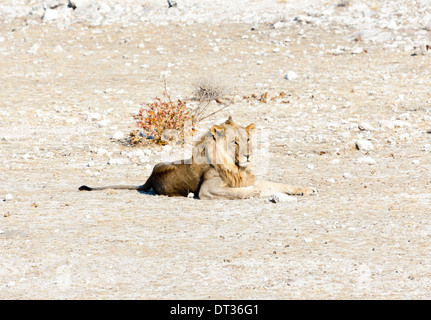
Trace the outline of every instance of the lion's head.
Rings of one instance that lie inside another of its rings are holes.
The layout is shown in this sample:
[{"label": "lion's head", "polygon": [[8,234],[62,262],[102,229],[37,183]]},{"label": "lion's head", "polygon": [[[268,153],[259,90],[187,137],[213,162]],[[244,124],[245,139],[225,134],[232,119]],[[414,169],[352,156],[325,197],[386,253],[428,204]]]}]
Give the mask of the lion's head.
[{"label": "lion's head", "polygon": [[253,159],[253,141],[252,136],[256,129],[255,124],[251,124],[246,127],[243,127],[237,124],[230,118],[220,125],[213,125],[207,134],[203,136],[196,146],[193,153],[193,158],[195,162],[206,163],[212,165],[219,173],[228,186],[233,187],[241,187],[248,186],[254,183],[255,178],[250,169]]}]

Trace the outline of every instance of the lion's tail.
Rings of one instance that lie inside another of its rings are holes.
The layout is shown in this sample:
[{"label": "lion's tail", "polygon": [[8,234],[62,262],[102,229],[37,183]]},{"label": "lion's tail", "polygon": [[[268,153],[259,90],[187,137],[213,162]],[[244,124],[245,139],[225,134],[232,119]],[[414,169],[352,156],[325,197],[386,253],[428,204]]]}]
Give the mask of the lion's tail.
[{"label": "lion's tail", "polygon": [[84,191],[93,191],[97,190],[114,189],[132,190],[143,191],[145,192],[151,189],[152,187],[150,179],[148,179],[144,185],[138,185],[140,186],[132,185],[115,185],[100,187],[89,187],[85,185],[80,186],[77,190]]}]

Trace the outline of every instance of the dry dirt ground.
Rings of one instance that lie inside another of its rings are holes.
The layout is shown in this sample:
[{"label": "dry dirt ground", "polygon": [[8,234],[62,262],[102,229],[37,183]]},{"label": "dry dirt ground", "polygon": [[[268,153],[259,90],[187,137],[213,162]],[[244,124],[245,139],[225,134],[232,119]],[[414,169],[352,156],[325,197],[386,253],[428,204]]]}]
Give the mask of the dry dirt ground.
[{"label": "dry dirt ground", "polygon": [[[65,30],[42,24],[27,26],[21,21],[1,25],[0,81],[0,295],[2,299],[402,299],[427,299],[431,297],[431,191],[431,122],[431,54],[411,56],[413,52],[352,38],[353,29],[335,27],[326,31],[306,24],[273,30],[270,25],[208,24],[153,26],[107,26],[91,28],[79,24]],[[236,101],[228,109],[210,118],[202,127],[224,120],[230,113],[240,124],[254,123],[269,135],[265,176],[273,180],[318,188],[319,195],[311,197],[297,197],[295,201],[273,203],[263,199],[232,201],[204,201],[188,198],[169,198],[123,191],[78,192],[79,185],[142,184],[150,173],[152,165],[163,160],[163,153],[157,150],[141,152],[112,138],[114,133],[122,132],[126,136],[136,126],[131,115],[143,104],[163,95],[165,74],[172,98],[190,98],[194,81],[201,76],[216,77],[231,87],[230,97]],[[371,142],[373,150],[358,150],[355,146],[357,139]],[[300,76],[293,81],[283,78],[289,70]],[[258,98],[266,92],[268,96],[266,103]]]}]

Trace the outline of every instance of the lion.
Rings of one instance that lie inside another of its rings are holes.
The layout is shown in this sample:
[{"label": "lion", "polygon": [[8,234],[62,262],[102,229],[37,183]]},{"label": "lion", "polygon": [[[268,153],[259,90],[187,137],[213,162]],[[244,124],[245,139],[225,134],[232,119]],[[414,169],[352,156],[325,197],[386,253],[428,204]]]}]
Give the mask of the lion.
[{"label": "lion", "polygon": [[225,122],[218,125],[213,125],[209,131],[194,146],[191,159],[162,163],[155,165],[150,176],[144,184],[139,186],[119,185],[91,188],[84,185],[78,189],[87,191],[109,189],[129,189],[147,192],[152,189],[155,194],[170,196],[188,196],[191,192],[201,200],[211,199],[243,199],[255,197],[268,197],[275,193],[283,193],[291,195],[310,195],[316,193],[316,189],[312,188],[291,186],[286,184],[263,180],[258,180],[252,172],[253,157],[252,136],[256,130],[256,124],[251,124],[245,127],[236,124],[230,116]]}]

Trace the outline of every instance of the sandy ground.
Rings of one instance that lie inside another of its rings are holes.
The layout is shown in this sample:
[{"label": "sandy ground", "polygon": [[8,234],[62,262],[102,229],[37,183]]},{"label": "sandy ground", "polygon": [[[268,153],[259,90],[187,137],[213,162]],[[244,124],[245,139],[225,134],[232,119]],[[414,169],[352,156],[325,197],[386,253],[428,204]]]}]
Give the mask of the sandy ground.
[{"label": "sandy ground", "polygon": [[[431,54],[410,55],[414,52],[385,46],[381,43],[351,38],[355,31],[346,27],[320,28],[304,22],[287,28],[274,29],[270,24],[220,24],[109,26],[88,27],[81,23],[63,31],[50,24],[25,25],[24,20],[1,25],[0,86],[0,299],[427,299],[431,297],[431,192],[431,134],[427,133],[431,128]],[[169,93],[174,98],[190,98],[194,81],[201,76],[217,77],[231,88],[230,96],[236,103],[202,124],[203,128],[232,114],[237,122],[246,125],[252,122],[269,135],[264,176],[273,180],[318,188],[319,195],[311,197],[297,197],[297,201],[272,203],[264,199],[233,201],[203,201],[187,198],[167,198],[124,191],[78,192],[79,185],[142,184],[151,171],[152,165],[163,160],[163,152],[152,150],[143,157],[136,157],[136,149],[111,138],[115,132],[127,133],[136,128],[131,114],[136,112],[141,104],[162,96],[164,73],[167,77]],[[359,140],[371,142],[372,150],[358,150],[354,144]],[[250,96],[266,93],[270,99],[266,103]],[[289,70],[300,76],[293,81],[283,78]]]}]

